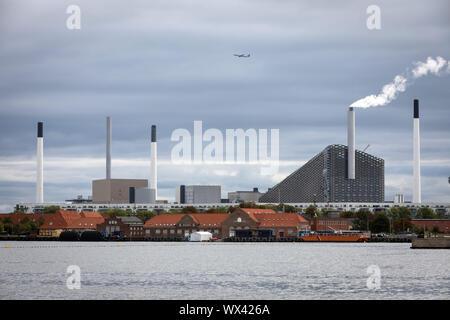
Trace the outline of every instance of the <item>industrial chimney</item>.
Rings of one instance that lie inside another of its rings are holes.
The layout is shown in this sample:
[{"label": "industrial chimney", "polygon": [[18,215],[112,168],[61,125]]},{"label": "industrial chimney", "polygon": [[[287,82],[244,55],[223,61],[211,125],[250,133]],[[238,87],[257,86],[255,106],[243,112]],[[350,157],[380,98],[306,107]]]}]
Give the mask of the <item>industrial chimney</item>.
[{"label": "industrial chimney", "polygon": [[419,100],[414,98],[414,103],[413,134],[413,177],[413,203],[421,203],[421,184],[420,163],[420,139],[419,116]]},{"label": "industrial chimney", "polygon": [[348,115],[348,165],[348,179],[355,179],[355,119],[354,108],[349,106]]},{"label": "industrial chimney", "polygon": [[108,116],[107,119],[107,129],[106,136],[107,134],[106,149],[106,179],[111,179],[111,139],[112,141],[111,134],[111,117]]},{"label": "industrial chimney", "polygon": [[43,203],[43,148],[43,122],[38,122],[37,127],[37,169],[36,192],[36,203]]},{"label": "industrial chimney", "polygon": [[156,131],[156,125],[152,125],[151,128],[151,175],[150,188],[155,200],[157,199],[157,152]]}]

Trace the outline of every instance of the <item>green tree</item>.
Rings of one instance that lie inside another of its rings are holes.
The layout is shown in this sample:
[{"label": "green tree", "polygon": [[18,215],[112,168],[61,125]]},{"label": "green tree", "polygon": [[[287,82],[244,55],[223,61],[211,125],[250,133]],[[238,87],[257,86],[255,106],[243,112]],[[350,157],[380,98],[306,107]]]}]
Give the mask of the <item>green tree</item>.
[{"label": "green tree", "polygon": [[412,229],[413,226],[411,222],[412,213],[410,209],[406,207],[395,207],[388,210],[388,216],[392,221],[393,228],[395,232],[403,232],[409,230],[407,229]]},{"label": "green tree", "polygon": [[355,218],[356,216],[356,214],[354,212],[350,211],[344,211],[340,213],[340,217],[343,218]]},{"label": "green tree", "polygon": [[432,228],[431,232],[434,234],[435,237],[440,231],[439,227],[436,225],[435,224]]},{"label": "green tree", "polygon": [[412,229],[413,228],[413,224],[411,223],[410,219],[402,218],[398,218],[393,221],[393,227],[395,232],[404,232]]},{"label": "green tree", "polygon": [[45,219],[42,217],[40,217],[38,221],[38,228],[44,224],[45,223]]},{"label": "green tree", "polygon": [[141,220],[146,221],[150,219],[156,215],[156,212],[151,211],[147,211],[141,210],[143,211],[138,211],[136,212],[136,216],[140,218]]},{"label": "green tree", "polygon": [[9,234],[13,234],[13,228],[14,226],[12,218],[9,216],[2,218],[3,228],[3,230],[7,232]]},{"label": "green tree", "polygon": [[126,210],[120,209],[109,209],[103,212],[111,216],[129,216],[131,212]]},{"label": "green tree", "polygon": [[417,210],[415,218],[420,219],[436,219],[437,217],[437,216],[434,211],[430,208],[426,207],[422,207]]},{"label": "green tree", "polygon": [[13,222],[12,218],[9,216],[3,218],[3,223],[6,224],[12,224]]},{"label": "green tree", "polygon": [[256,203],[250,202],[243,202],[238,205],[241,208],[254,208],[255,204]]},{"label": "green tree", "polygon": [[312,206],[312,205],[305,209],[305,214],[309,216],[310,218],[319,217],[320,215],[321,214],[317,208],[318,207]]},{"label": "green tree", "polygon": [[196,207],[192,206],[188,206],[184,207],[181,211],[181,213],[199,213],[198,209]]},{"label": "green tree", "polygon": [[410,220],[412,216],[411,210],[409,208],[405,207],[395,207],[388,210],[388,215],[390,215],[394,220],[397,219],[408,219]]},{"label": "green tree", "polygon": [[370,224],[370,231],[375,233],[379,233],[383,232],[388,233],[390,230],[390,222],[388,216],[383,212],[379,212],[377,213],[376,213],[371,223]]},{"label": "green tree", "polygon": [[424,233],[424,229],[417,225],[413,225],[412,230],[412,231],[418,235],[420,235]]},{"label": "green tree", "polygon": [[[278,212],[295,213],[298,211],[294,206],[281,203],[282,204],[277,205],[274,210]],[[273,209],[271,208],[267,208],[267,206],[265,207],[268,209]]]},{"label": "green tree", "polygon": [[18,234],[23,231],[23,226],[20,224],[15,224],[13,225],[12,234]]},{"label": "green tree", "polygon": [[221,207],[216,208],[218,213],[228,213],[229,211],[229,207],[225,206],[221,206]]},{"label": "green tree", "polygon": [[43,212],[46,213],[56,213],[59,209],[60,211],[60,207],[59,206],[51,205],[52,206],[48,206],[44,207]]},{"label": "green tree", "polygon": [[360,209],[356,214],[356,216],[353,222],[353,229],[366,231],[370,230],[370,224],[373,219],[373,214],[372,216],[371,212],[366,209]]},{"label": "green tree", "polygon": [[4,225],[2,220],[0,218],[0,232],[4,232]]},{"label": "green tree", "polygon": [[30,222],[30,219],[28,217],[24,217],[20,222],[22,224],[26,224]]}]

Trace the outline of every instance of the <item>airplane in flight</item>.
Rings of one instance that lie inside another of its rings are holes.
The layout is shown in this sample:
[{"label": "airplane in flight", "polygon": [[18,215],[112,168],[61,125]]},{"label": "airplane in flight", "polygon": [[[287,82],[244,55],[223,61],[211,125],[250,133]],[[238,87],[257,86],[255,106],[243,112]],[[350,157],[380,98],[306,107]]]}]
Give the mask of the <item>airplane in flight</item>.
[{"label": "airplane in flight", "polygon": [[250,57],[250,54],[244,55],[246,54],[234,54],[234,56],[241,58],[246,58]]}]

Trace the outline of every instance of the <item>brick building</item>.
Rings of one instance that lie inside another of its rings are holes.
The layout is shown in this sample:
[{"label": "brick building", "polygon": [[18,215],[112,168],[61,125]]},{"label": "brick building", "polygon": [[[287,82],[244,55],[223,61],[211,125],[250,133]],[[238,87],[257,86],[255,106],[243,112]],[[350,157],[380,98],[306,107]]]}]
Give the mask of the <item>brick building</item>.
[{"label": "brick building", "polygon": [[64,231],[75,231],[81,233],[88,230],[96,230],[97,225],[104,222],[104,218],[100,213],[96,212],[83,212],[79,213],[76,211],[67,211],[59,210],[54,214],[50,214],[46,217],[45,221],[39,228],[39,234],[47,236],[59,236],[60,233]]},{"label": "brick building", "polygon": [[238,208],[233,211],[222,224],[222,237],[231,237],[235,236],[236,230],[270,230],[274,238],[297,237],[300,230],[310,230],[310,224],[307,220],[296,213],[277,213],[276,211],[269,209],[256,209]]},{"label": "brick building", "polygon": [[96,230],[102,232],[105,237],[119,237],[136,238],[140,238],[144,236],[144,222],[137,217],[133,216],[113,216],[109,217],[106,217],[103,223],[99,224]]},{"label": "brick building", "polygon": [[439,229],[439,232],[444,233],[449,233],[450,231],[450,220],[448,219],[412,219],[411,222],[412,224],[417,226],[422,229],[425,229],[425,226],[430,232],[436,225]]},{"label": "brick building", "polygon": [[308,219],[310,224],[310,227],[312,231],[323,231],[344,230],[349,230],[350,228],[350,219],[342,218],[311,218],[313,219]]},{"label": "brick building", "polygon": [[188,237],[191,233],[199,231],[206,231],[212,233],[214,237],[222,237],[222,223],[228,216],[228,214],[215,214],[201,213],[199,214],[161,214],[146,221],[144,228],[146,237],[162,237],[179,238]]}]

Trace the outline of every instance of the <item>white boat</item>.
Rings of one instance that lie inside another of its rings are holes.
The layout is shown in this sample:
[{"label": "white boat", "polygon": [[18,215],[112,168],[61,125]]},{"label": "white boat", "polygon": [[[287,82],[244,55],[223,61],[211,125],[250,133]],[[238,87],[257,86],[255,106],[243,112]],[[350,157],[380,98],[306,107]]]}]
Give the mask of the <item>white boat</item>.
[{"label": "white boat", "polygon": [[190,235],[190,241],[193,242],[198,242],[207,241],[211,240],[212,236],[213,235],[209,232],[195,232]]}]

